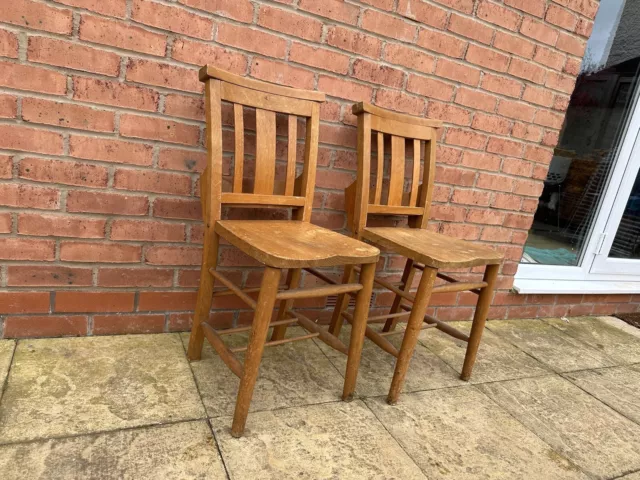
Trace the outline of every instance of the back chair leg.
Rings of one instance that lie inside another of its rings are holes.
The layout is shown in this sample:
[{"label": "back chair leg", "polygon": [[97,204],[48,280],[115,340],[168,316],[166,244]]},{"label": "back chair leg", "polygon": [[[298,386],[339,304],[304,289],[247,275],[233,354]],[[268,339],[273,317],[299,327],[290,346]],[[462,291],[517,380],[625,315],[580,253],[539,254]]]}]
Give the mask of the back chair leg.
[{"label": "back chair leg", "polygon": [[388,404],[395,404],[402,389],[406,375],[423,323],[428,306],[432,290],[436,279],[437,269],[429,268],[425,268],[421,278],[413,305],[411,311],[397,360],[391,385],[387,400]]},{"label": "back chair leg", "polygon": [[205,249],[203,253],[203,260],[201,268],[200,279],[196,306],[187,354],[188,358],[193,361],[200,360],[203,346],[204,336],[203,330],[201,324],[209,319],[214,285],[214,278],[208,269],[212,268],[216,269],[217,263],[219,240],[219,235],[212,231],[212,229],[208,229],[205,235]]},{"label": "back chair leg", "polygon": [[[289,269],[287,273],[287,278],[286,283],[289,290],[298,288],[301,276],[301,269]],[[293,307],[293,299],[288,300],[282,300],[280,303],[277,320],[283,320],[288,316],[287,311]],[[280,340],[284,339],[288,325],[282,325],[274,327],[271,338],[272,341]]]},{"label": "back chair leg", "polygon": [[[406,292],[410,291],[415,273],[415,269],[413,267],[413,259],[407,259],[403,274],[401,280],[401,289]],[[395,314],[400,312],[400,308],[403,298],[399,295],[397,293],[390,309],[389,314]],[[387,332],[395,330],[398,320],[397,318],[388,318],[386,321],[382,331]]]},{"label": "back chair leg", "polygon": [[348,401],[352,399],[354,393],[367,324],[369,306],[372,293],[376,264],[367,264],[362,266],[359,281],[363,288],[357,294],[355,307],[352,324],[344,386],[342,399]]},{"label": "back chair leg", "polygon": [[480,293],[475,311],[462,371],[460,379],[467,381],[470,378],[475,361],[491,303],[494,291],[499,268],[499,265],[488,265],[485,270],[484,279],[487,284]]},{"label": "back chair leg", "polygon": [[[347,294],[339,294],[337,298],[336,305],[333,312],[328,331],[333,335],[337,337],[339,336],[343,322],[342,312],[346,310],[350,300],[350,296]],[[352,283],[352,280],[354,272],[354,265],[346,265],[344,271],[342,280],[342,284]]]},{"label": "back chair leg", "polygon": [[235,437],[239,437],[243,434],[256,380],[258,375],[259,368],[274,307],[280,279],[281,269],[266,267],[262,281],[256,307],[244,363],[243,373],[240,383],[233,420],[231,434]]}]

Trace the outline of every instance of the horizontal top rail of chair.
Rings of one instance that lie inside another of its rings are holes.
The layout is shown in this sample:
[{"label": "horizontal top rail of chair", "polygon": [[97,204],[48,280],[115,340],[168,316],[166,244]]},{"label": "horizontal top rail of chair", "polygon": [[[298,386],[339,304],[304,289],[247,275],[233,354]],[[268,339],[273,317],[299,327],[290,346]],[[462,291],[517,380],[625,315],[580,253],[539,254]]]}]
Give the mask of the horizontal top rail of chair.
[{"label": "horizontal top rail of chair", "polygon": [[320,102],[325,102],[325,94],[321,92],[291,88],[245,77],[233,74],[210,65],[205,65],[199,71],[199,79],[203,82],[211,78],[243,87],[277,95]]},{"label": "horizontal top rail of chair", "polygon": [[[275,346],[293,342],[298,341],[310,339],[318,337],[320,335],[317,333],[312,333],[310,334],[304,335],[296,337],[287,338],[279,340],[269,341],[264,343],[265,347]],[[243,347],[238,347],[230,349],[231,352],[236,353],[245,351],[248,349],[248,345]]]},{"label": "horizontal top rail of chair", "polygon": [[235,293],[236,297],[237,296],[253,309],[256,309],[257,302],[255,301],[221,273],[213,268],[209,269],[209,271],[214,278],[219,281],[228,288]]},{"label": "horizontal top rail of chair", "polygon": [[222,100],[267,111],[272,111],[306,117],[311,117],[314,104],[314,101],[290,97],[287,97],[267,92],[249,89],[237,85],[226,83],[221,83],[220,94]]},{"label": "horizontal top rail of chair", "polygon": [[281,195],[273,195],[242,193],[233,193],[223,192],[221,196],[221,202],[228,205],[261,206],[268,205],[288,207],[300,207],[305,205],[305,197]]},{"label": "horizontal top rail of chair", "polygon": [[439,128],[443,127],[442,121],[423,118],[399,113],[378,107],[365,102],[360,102],[352,105],[352,112],[356,115],[363,113],[369,113],[376,116],[404,123],[408,123],[426,127]]},{"label": "horizontal top rail of chair", "polygon": [[432,287],[432,293],[456,292],[467,291],[471,291],[483,288],[489,285],[485,282],[453,282],[449,283],[440,285]]},{"label": "horizontal top rail of chair", "polygon": [[423,215],[425,209],[420,207],[400,206],[385,205],[375,204],[369,204],[367,207],[367,213],[371,214],[394,215],[403,215],[416,216]]},{"label": "horizontal top rail of chair", "polygon": [[433,139],[435,131],[434,127],[417,125],[410,123],[406,123],[390,119],[383,118],[378,116],[371,116],[371,130],[399,137],[429,141]]},{"label": "horizontal top rail of chair", "polygon": [[362,289],[362,285],[357,283],[348,283],[350,284],[326,285],[316,287],[293,289],[281,292],[276,295],[277,300],[299,299],[308,298],[325,297],[325,296],[342,294],[350,292],[356,292]]}]

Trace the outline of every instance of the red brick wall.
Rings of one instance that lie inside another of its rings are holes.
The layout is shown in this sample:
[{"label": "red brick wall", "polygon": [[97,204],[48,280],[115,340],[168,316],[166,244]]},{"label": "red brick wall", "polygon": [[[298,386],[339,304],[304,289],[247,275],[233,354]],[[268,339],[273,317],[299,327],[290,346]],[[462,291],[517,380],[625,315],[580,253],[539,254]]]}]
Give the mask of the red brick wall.
[{"label": "red brick wall", "polygon": [[[508,293],[521,253],[597,7],[593,0],[506,0],[502,2],[465,0],[184,0],[156,2],[149,0],[10,0],[0,8],[0,290],[0,332],[4,337],[181,330],[188,326],[195,299],[202,232],[196,180],[204,165],[202,85],[197,80],[197,66],[210,62],[229,71],[287,85],[325,91],[329,99],[323,107],[316,209],[313,221],[333,229],[345,228],[342,189],[354,179],[356,134],[350,104],[361,99],[392,109],[444,120],[431,229],[496,246],[507,254],[493,311],[493,317],[601,313],[638,306],[629,297],[517,296]],[[243,284],[255,284],[260,275],[255,264],[227,246],[221,252],[221,266]],[[446,319],[470,318],[467,295],[440,295],[433,303],[438,315]],[[217,323],[229,325],[250,318],[230,296],[215,302]],[[396,277],[401,266],[396,258],[385,257],[380,266],[389,276]],[[376,305],[388,303],[388,294],[376,295]],[[324,304],[316,301],[306,306],[322,311]]]}]

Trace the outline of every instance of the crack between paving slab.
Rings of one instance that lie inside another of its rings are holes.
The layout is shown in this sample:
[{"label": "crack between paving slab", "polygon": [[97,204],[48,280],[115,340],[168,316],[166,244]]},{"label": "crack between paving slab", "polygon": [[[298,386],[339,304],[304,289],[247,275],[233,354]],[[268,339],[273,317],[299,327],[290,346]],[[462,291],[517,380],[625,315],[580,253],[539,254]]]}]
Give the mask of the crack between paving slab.
[{"label": "crack between paving slab", "polygon": [[11,372],[13,366],[15,355],[17,348],[19,340],[15,340],[14,343],[8,368],[7,373],[2,385],[0,387],[0,406],[5,392],[7,388],[9,380],[9,376]]},{"label": "crack between paving slab", "polygon": [[623,479],[625,476],[630,475],[636,473],[640,473],[640,469],[636,470],[628,471],[620,475],[615,477],[611,477],[608,479],[606,480],[614,480]]}]

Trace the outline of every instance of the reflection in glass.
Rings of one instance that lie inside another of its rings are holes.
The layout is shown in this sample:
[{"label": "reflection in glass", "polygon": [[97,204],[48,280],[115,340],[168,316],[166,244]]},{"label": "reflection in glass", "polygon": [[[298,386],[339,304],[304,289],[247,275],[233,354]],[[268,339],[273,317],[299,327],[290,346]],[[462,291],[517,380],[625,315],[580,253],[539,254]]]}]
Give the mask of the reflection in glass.
[{"label": "reflection in glass", "polygon": [[635,259],[640,259],[640,173],[636,178],[622,217],[620,224],[616,233],[609,257]]}]

